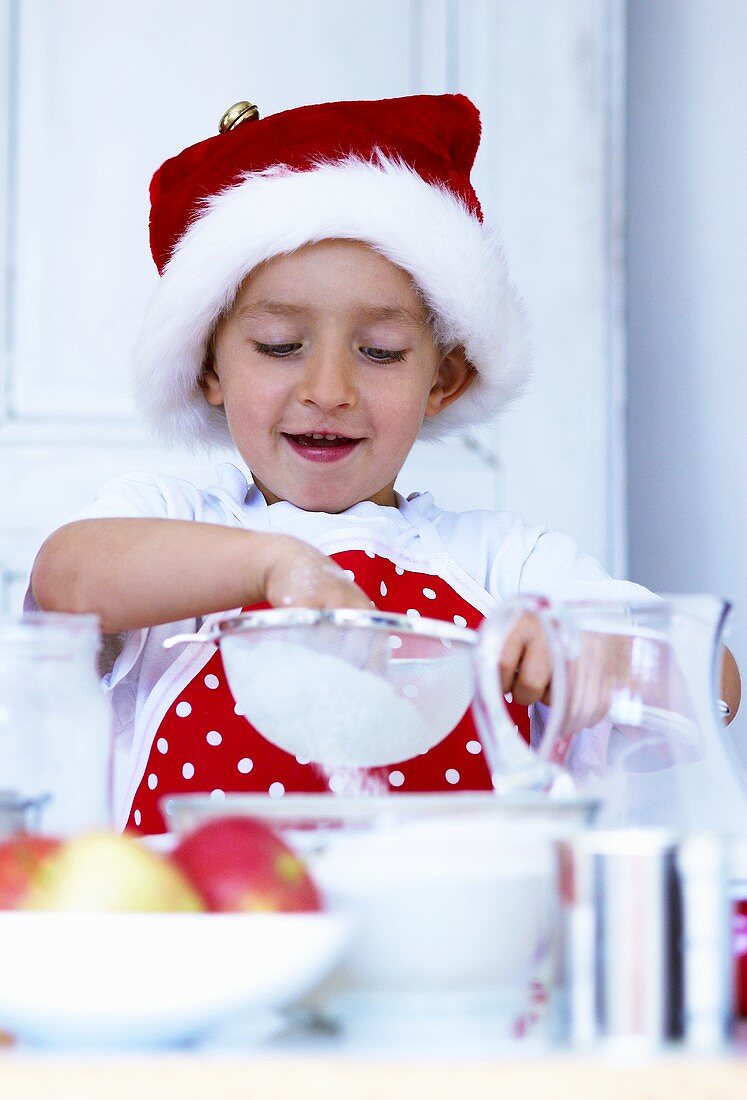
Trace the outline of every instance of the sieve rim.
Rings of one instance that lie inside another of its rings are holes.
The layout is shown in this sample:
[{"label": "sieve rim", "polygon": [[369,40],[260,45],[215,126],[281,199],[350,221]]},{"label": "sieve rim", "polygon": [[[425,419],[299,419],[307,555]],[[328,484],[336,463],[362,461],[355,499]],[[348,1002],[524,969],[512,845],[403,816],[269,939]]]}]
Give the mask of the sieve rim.
[{"label": "sieve rim", "polygon": [[356,629],[371,629],[382,632],[425,636],[475,646],[478,640],[478,631],[441,620],[422,617],[409,617],[405,614],[359,609],[272,608],[222,616],[214,621],[209,630],[199,635],[180,635],[167,639],[164,644],[167,648],[176,643],[185,641],[216,642],[226,636],[246,634],[261,629],[284,628],[325,624]]}]

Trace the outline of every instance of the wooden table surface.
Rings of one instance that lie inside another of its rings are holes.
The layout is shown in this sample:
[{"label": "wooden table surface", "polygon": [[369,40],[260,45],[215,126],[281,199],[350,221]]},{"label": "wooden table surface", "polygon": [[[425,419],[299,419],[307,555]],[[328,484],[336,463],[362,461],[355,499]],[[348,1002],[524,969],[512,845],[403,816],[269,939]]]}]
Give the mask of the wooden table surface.
[{"label": "wooden table surface", "polygon": [[400,1100],[442,1100],[496,1098],[503,1100],[701,1100],[740,1100],[747,1092],[747,1057],[730,1055],[711,1059],[681,1055],[628,1061],[597,1056],[587,1058],[546,1056],[516,1060],[416,1060],[302,1055],[213,1056],[183,1054],[116,1056],[34,1055],[11,1051],[0,1055],[0,1097],[4,1100],[136,1100],[153,1097],[162,1100],[277,1100]]}]

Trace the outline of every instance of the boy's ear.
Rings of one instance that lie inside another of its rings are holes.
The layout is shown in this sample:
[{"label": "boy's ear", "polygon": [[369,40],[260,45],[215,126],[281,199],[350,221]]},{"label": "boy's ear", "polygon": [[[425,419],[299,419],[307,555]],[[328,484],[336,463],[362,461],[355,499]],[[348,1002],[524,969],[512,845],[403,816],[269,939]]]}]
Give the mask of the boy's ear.
[{"label": "boy's ear", "polygon": [[199,385],[205,396],[209,404],[216,406],[221,406],[224,404],[221,384],[212,362],[208,361],[199,380]]},{"label": "boy's ear", "polygon": [[439,366],[437,377],[430,391],[424,416],[435,416],[463,394],[477,376],[476,370],[467,359],[464,349],[460,344],[444,355]]}]

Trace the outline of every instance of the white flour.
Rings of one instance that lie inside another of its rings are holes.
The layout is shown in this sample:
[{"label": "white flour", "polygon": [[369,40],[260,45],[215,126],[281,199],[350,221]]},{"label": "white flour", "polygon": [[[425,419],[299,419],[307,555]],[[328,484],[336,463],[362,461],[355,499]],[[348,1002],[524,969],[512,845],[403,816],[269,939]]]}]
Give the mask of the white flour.
[{"label": "white flour", "polygon": [[[381,676],[362,670],[347,661],[299,644],[285,641],[261,641],[248,645],[245,640],[227,635],[220,643],[230,690],[249,721],[270,741],[292,754],[328,767],[378,767],[402,761],[428,750],[450,730],[423,717],[418,705],[403,697]],[[469,702],[469,693],[457,703],[463,713]],[[435,686],[428,676],[428,695]],[[345,793],[351,793],[350,783],[345,783]]]}]

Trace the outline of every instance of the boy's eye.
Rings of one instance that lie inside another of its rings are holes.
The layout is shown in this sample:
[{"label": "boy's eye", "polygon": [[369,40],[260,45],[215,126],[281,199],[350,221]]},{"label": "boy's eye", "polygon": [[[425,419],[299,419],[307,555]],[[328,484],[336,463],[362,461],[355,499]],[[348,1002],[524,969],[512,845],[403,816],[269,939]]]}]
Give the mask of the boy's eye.
[{"label": "boy's eye", "polygon": [[378,362],[399,362],[405,360],[405,352],[400,350],[393,350],[380,348],[366,347],[359,349],[370,358]]},{"label": "boy's eye", "polygon": [[[267,344],[255,341],[254,346],[258,353],[275,358],[281,358],[289,356],[302,347],[302,343]],[[360,350],[373,361],[382,363],[403,361],[405,357],[405,351],[374,347],[362,347]]]},{"label": "boy's eye", "polygon": [[254,345],[256,350],[260,353],[272,357],[284,357],[289,355],[300,348],[302,345],[298,343],[274,344],[266,344],[255,342]]}]

